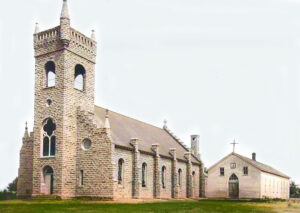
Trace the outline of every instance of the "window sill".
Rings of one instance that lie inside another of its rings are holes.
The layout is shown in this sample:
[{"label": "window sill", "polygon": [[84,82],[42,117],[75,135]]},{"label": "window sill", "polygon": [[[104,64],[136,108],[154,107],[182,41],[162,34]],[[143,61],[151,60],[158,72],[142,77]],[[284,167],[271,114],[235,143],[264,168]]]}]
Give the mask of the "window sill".
[{"label": "window sill", "polygon": [[41,156],[40,159],[53,159],[57,156]]},{"label": "window sill", "polygon": [[84,92],[86,90],[82,90],[75,88],[73,89],[80,92]]},{"label": "window sill", "polygon": [[44,90],[51,89],[55,88],[55,86],[51,86],[49,87],[45,87],[43,88]]},{"label": "window sill", "polygon": [[122,184],[118,184],[118,188],[125,188]]}]

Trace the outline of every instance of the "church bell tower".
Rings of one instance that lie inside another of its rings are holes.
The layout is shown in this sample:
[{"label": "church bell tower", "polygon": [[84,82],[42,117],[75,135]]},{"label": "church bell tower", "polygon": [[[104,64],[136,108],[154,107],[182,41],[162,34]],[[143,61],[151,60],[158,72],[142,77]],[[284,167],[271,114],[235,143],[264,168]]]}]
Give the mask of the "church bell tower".
[{"label": "church bell tower", "polygon": [[34,112],[34,128],[33,132],[34,136],[33,151],[33,172],[32,176],[33,180],[32,193],[33,196],[42,195],[55,195],[65,197],[72,197],[75,195],[76,175],[76,157],[77,129],[76,122],[78,110],[84,111],[89,114],[93,115],[94,111],[95,64],[97,43],[96,44],[94,32],[88,37],[71,27],[71,21],[68,10],[67,0],[63,0],[63,5],[60,18],[60,25],[54,28],[41,32],[37,23],[34,35],[35,69],[35,89]]}]

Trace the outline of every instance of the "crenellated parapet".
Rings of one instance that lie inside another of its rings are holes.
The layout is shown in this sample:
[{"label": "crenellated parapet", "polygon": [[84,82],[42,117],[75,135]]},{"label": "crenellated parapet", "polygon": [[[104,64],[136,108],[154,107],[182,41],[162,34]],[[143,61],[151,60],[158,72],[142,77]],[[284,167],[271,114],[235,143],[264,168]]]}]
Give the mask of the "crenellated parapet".
[{"label": "crenellated parapet", "polygon": [[95,63],[97,47],[97,42],[93,39],[88,37],[76,30],[72,28],[68,31],[70,40],[69,39],[67,43],[62,37],[62,29],[60,25],[56,27],[45,31],[39,32],[34,34],[34,41],[35,57],[41,56],[47,54],[62,50],[68,50],[86,59]]}]

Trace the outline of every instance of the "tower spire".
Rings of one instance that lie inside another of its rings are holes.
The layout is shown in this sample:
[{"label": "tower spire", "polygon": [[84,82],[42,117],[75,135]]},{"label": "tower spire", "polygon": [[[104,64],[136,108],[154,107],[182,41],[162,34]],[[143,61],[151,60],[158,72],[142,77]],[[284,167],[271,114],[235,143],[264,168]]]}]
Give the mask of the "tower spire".
[{"label": "tower spire", "polygon": [[61,20],[63,18],[70,19],[69,15],[68,8],[67,0],[63,0],[63,5],[61,13],[61,18],[60,16]]},{"label": "tower spire", "polygon": [[69,45],[70,37],[70,21],[68,9],[67,0],[63,0],[63,5],[61,13],[60,22],[60,36],[63,44],[67,46],[68,43]]}]

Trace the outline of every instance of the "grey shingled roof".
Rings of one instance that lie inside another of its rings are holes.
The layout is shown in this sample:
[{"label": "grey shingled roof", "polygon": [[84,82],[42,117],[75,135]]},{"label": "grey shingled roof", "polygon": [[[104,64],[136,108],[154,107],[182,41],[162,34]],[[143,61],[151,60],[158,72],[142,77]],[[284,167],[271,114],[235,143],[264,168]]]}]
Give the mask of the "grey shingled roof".
[{"label": "grey shingled roof", "polygon": [[272,174],[286,178],[290,178],[290,177],[279,171],[275,169],[270,166],[267,165],[251,159],[251,158],[246,157],[238,154],[236,153],[234,153],[232,154],[240,158],[248,163],[252,165],[258,169],[264,172]]},{"label": "grey shingled roof", "polygon": [[210,170],[224,160],[230,156],[233,155],[239,158],[249,164],[261,171],[264,172],[275,175],[282,177],[287,178],[289,179],[290,177],[279,171],[273,168],[272,167],[257,161],[253,160],[252,159],[238,154],[233,152],[234,153],[231,153],[225,157],[217,163],[210,167],[208,170]]},{"label": "grey shingled roof", "polygon": [[[121,146],[132,148],[132,147],[129,143],[132,138],[137,138],[141,140],[139,145],[139,149],[143,151],[153,153],[151,149],[152,144],[159,144],[159,153],[164,156],[171,157],[169,153],[169,148],[176,148],[176,154],[178,159],[185,160],[184,154],[189,151],[165,130],[161,128],[148,124],[126,116],[120,114],[109,110],[109,118],[111,130],[111,136],[114,143]],[[95,118],[97,122],[103,125],[106,113],[106,109],[101,107],[95,106]],[[199,160],[197,160],[193,155],[192,162],[200,164]]]}]

